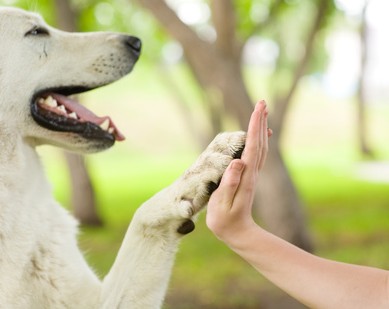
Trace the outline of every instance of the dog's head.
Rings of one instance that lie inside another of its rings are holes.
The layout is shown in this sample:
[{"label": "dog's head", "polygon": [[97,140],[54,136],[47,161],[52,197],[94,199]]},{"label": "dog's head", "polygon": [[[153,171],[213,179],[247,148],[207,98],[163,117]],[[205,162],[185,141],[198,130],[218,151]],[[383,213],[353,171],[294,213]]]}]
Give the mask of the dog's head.
[{"label": "dog's head", "polygon": [[124,138],[109,117],[98,117],[74,100],[70,96],[108,84],[119,79],[131,71],[140,54],[141,42],[135,37],[112,33],[71,33],[60,31],[49,26],[37,15],[12,8],[0,8],[0,126],[19,131],[25,140],[35,144],[49,143],[80,152],[93,152],[105,149]]}]

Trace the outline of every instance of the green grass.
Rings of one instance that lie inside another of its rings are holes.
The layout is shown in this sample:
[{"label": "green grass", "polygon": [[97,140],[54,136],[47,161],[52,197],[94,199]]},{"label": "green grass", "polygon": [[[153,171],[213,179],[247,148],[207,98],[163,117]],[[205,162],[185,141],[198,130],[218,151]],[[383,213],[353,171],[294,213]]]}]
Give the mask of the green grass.
[{"label": "green grass", "polygon": [[389,244],[389,214],[388,210],[389,202],[389,184],[368,182],[357,178],[355,174],[355,162],[336,166],[336,158],[331,158],[327,156],[328,164],[317,165],[291,166],[291,170],[304,203],[310,220],[311,229],[315,236],[318,253],[325,256],[342,260],[348,262],[374,265],[378,267],[389,268],[389,261],[385,258]]},{"label": "green grass", "polygon": [[[349,149],[338,152],[310,150],[288,151],[287,160],[293,178],[299,190],[307,215],[311,232],[314,236],[317,253],[322,256],[346,262],[370,265],[389,269],[387,254],[389,250],[389,195],[388,184],[372,183],[357,178],[354,172],[359,161],[357,155]],[[135,210],[142,202],[159,190],[169,184],[187,168],[196,156],[192,154],[182,155],[178,157],[143,155],[132,154],[131,159],[122,153],[114,151],[88,158],[97,192],[100,213],[104,216],[105,228],[81,228],[80,245],[85,252],[89,262],[101,277],[105,275],[111,266],[130,220]],[[214,237],[206,227],[203,213],[197,222],[195,232],[185,237],[178,253],[165,308],[258,308],[263,292],[269,290],[274,294],[274,289],[255,271]],[[55,194],[67,205],[66,180],[56,160],[54,165],[49,154],[47,162],[50,176],[56,185]]]}]

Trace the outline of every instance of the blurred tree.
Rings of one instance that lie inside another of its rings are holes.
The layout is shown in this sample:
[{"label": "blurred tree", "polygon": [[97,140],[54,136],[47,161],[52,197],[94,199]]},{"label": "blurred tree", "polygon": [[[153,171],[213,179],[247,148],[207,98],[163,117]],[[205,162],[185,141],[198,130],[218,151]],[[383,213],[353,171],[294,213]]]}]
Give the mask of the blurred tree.
[{"label": "blurred tree", "polygon": [[[281,155],[280,141],[287,111],[300,79],[306,70],[313,53],[315,40],[326,19],[333,10],[333,3],[329,0],[305,1],[238,1],[226,0],[209,2],[212,21],[211,26],[216,35],[214,40],[204,40],[199,32],[182,21],[176,11],[164,1],[156,0],[138,0],[139,4],[150,11],[172,37],[181,44],[186,59],[196,79],[205,93],[211,105],[219,108],[210,109],[221,115],[220,106],[224,106],[227,114],[233,119],[237,119],[241,128],[246,128],[253,106],[242,73],[242,51],[248,40],[258,34],[271,35],[276,41],[280,51],[271,84],[273,96],[270,100],[274,109],[270,121],[274,134],[272,140],[264,177],[267,181],[260,184],[260,216],[271,231],[305,249],[312,250],[312,242],[306,228],[306,224],[299,198]],[[262,19],[250,20],[249,16],[255,6],[263,10]],[[214,114],[211,119],[218,119]]]},{"label": "blurred tree", "polygon": [[[71,180],[72,196],[72,205],[74,214],[81,224],[88,225],[102,225],[102,221],[97,212],[96,205],[95,195],[93,187],[85,162],[84,157],[80,155],[68,152],[65,152],[65,155]],[[60,29],[67,31],[74,32],[78,30],[77,27],[78,13],[68,0],[54,0],[57,24]]]},{"label": "blurred tree", "polygon": [[359,31],[361,50],[361,67],[359,77],[359,82],[357,95],[358,111],[357,125],[358,125],[357,131],[359,146],[360,150],[362,154],[369,157],[373,157],[374,155],[367,141],[368,140],[367,136],[366,109],[366,105],[367,101],[366,96],[366,79],[367,61],[369,52],[368,35],[368,27],[366,15],[367,10],[370,0],[366,0],[361,16],[360,27]]}]

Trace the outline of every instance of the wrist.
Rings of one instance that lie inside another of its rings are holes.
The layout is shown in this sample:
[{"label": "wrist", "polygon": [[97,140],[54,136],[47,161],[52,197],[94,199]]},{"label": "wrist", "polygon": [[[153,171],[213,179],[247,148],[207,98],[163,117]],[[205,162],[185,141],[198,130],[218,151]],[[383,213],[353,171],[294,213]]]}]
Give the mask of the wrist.
[{"label": "wrist", "polygon": [[236,252],[243,250],[248,247],[250,247],[253,241],[260,241],[260,235],[264,230],[253,221],[233,230],[227,235],[222,235],[224,236],[219,238],[231,249]]}]

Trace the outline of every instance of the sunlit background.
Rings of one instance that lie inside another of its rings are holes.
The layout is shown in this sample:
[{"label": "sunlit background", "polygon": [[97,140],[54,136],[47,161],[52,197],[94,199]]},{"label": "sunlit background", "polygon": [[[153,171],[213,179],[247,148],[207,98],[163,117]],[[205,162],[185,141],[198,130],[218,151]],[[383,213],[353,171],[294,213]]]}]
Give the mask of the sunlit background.
[{"label": "sunlit background", "polygon": [[[315,37],[312,52],[288,104],[279,139],[281,152],[307,218],[306,226],[317,254],[342,261],[389,268],[389,130],[389,18],[389,2],[385,0],[326,0],[329,4],[325,19]],[[198,83],[186,61],[185,49],[158,20],[151,11],[130,0],[101,1],[95,0],[69,1],[76,14],[76,27],[81,31],[105,30],[127,32],[143,39],[142,57],[131,74],[118,82],[81,96],[81,100],[98,115],[110,115],[126,137],[126,141],[103,153],[86,157],[86,163],[95,191],[97,212],[105,224],[101,227],[81,227],[80,244],[91,264],[102,277],[109,270],[126,228],[136,208],[151,195],[169,184],[186,169],[216,133],[209,107],[219,118],[220,130],[240,130],[239,121],[225,111],[222,99],[211,105],[209,100],[220,95],[205,91]],[[247,89],[253,104],[259,99],[266,99],[273,113],[277,113],[277,99],[286,91],[294,77],[295,68],[307,52],[306,37],[317,7],[324,1],[294,0],[235,0],[236,37],[247,39],[242,51],[241,67]],[[303,308],[274,287],[232,253],[206,229],[203,214],[199,219],[195,232],[184,239],[175,266],[165,308]],[[208,0],[165,0],[172,10],[201,40],[213,44],[219,36],[212,19],[214,13]],[[69,174],[63,152],[45,145],[40,152],[57,197],[66,208],[72,209]],[[53,26],[59,26],[56,2],[49,0],[35,1],[0,0],[1,5],[16,6],[40,13]]]}]

